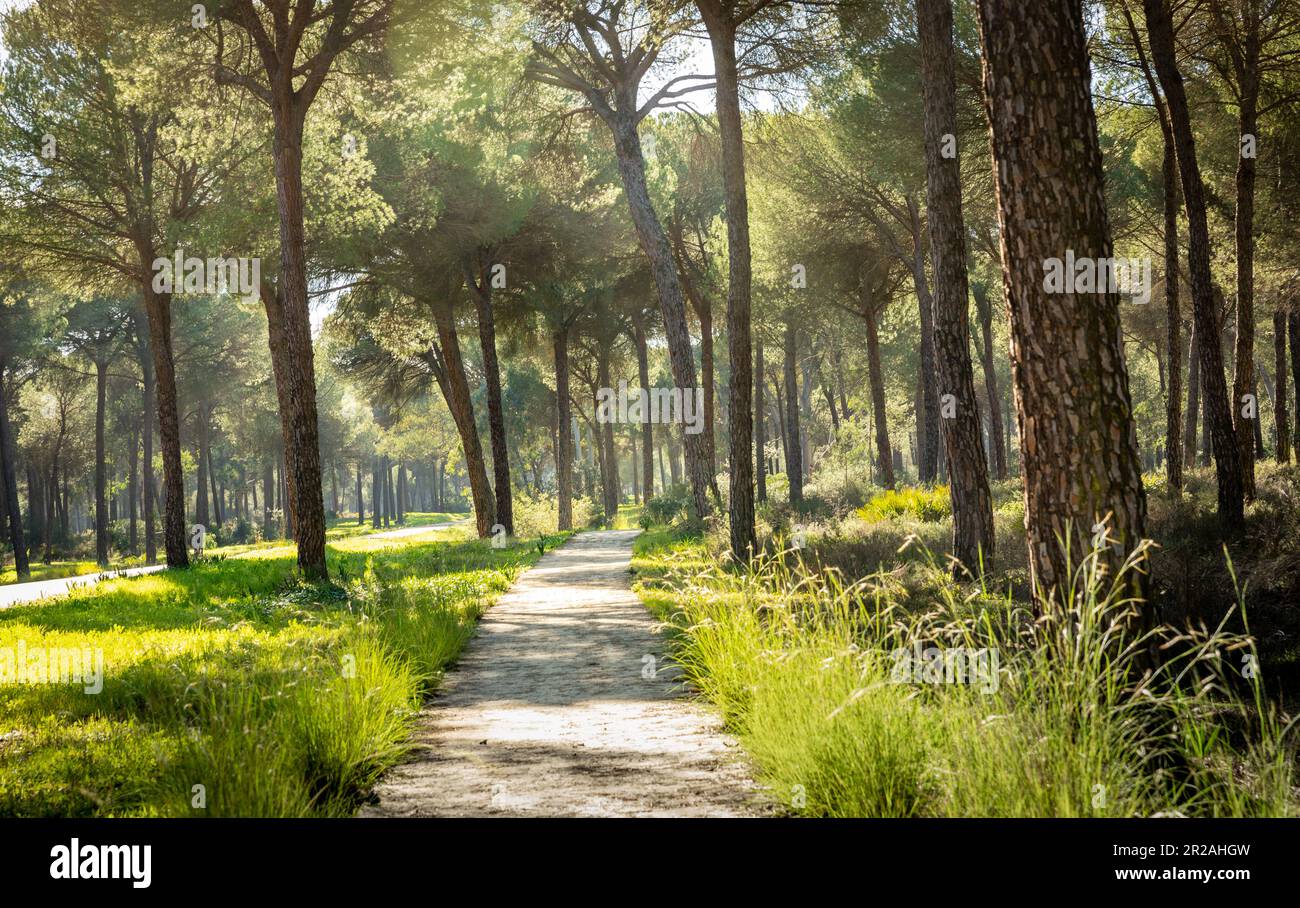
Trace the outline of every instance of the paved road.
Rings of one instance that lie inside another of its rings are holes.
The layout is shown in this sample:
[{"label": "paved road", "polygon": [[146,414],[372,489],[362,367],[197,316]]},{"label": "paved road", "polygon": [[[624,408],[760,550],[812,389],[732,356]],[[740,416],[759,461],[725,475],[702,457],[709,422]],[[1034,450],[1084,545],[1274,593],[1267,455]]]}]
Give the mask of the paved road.
[{"label": "paved road", "polygon": [[0,610],[21,603],[64,595],[74,588],[93,585],[103,580],[126,576],[136,576],[166,570],[166,564],[136,567],[70,577],[10,584],[0,586]]},{"label": "paved road", "polygon": [[[19,604],[63,595],[75,588],[93,585],[104,580],[152,573],[166,569],[166,565],[161,564],[108,571],[63,578],[0,585],[0,610]],[[449,522],[365,534],[365,538],[400,538],[422,534],[439,529],[467,523],[467,519]],[[264,552],[264,549],[238,554],[230,557],[247,557]],[[291,547],[292,543],[286,543],[286,547]]]},{"label": "paved road", "polygon": [[378,802],[362,810],[362,816],[745,816],[764,812],[761,799],[715,715],[687,697],[665,655],[667,644],[658,625],[628,585],[631,546],[637,530],[582,533],[546,555],[485,613],[476,635],[423,714],[409,761],[391,771],[377,789]]}]

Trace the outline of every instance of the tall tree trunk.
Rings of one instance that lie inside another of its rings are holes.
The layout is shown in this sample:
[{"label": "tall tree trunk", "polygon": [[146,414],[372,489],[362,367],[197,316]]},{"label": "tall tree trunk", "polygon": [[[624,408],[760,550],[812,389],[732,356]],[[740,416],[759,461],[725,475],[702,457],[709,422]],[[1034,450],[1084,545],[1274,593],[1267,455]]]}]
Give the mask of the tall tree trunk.
[{"label": "tall tree trunk", "polygon": [[959,158],[954,146],[951,156],[944,153],[948,140],[955,141],[957,130],[955,73],[953,60],[951,0],[917,0],[918,33],[920,41],[927,183],[927,214],[935,288],[933,316],[940,391],[954,396],[953,417],[941,419],[953,511],[953,556],[971,572],[979,570],[982,556],[991,557],[994,550],[994,530],[987,464],[982,446],[980,422],[969,352],[968,286]]},{"label": "tall tree trunk", "polygon": [[[910,266],[918,302],[920,330],[920,370],[919,379],[922,389],[922,410],[918,411],[918,440],[920,445],[919,480],[924,483],[934,482],[938,477],[941,435],[940,422],[940,407],[933,321],[933,301],[925,271],[925,240],[922,230],[919,209],[914,198],[910,196],[906,199],[913,244],[913,255]],[[919,428],[924,423],[924,432]]]},{"label": "tall tree trunk", "polygon": [[784,333],[784,390],[786,413],[786,471],[789,484],[789,498],[791,507],[798,510],[803,504],[803,466],[800,431],[799,394],[796,367],[798,347],[797,330],[791,317],[787,317]]},{"label": "tall tree trunk", "polygon": [[1189,343],[1188,370],[1188,387],[1187,404],[1184,422],[1184,434],[1183,467],[1189,469],[1196,465],[1197,438],[1197,425],[1201,409],[1199,376],[1200,372],[1199,363],[1200,359],[1197,335],[1193,326]]},{"label": "tall tree trunk", "polygon": [[1283,464],[1290,462],[1290,444],[1289,415],[1287,403],[1287,314],[1279,307],[1273,314],[1275,388],[1273,399],[1277,442],[1276,461]]},{"label": "tall tree trunk", "polygon": [[[1068,251],[1102,262],[1112,253],[1081,6],[1076,0],[1047,0],[1027,5],[1016,0],[979,0],[979,16],[986,98],[996,176],[1003,279],[1011,316],[1013,373],[1020,426],[1031,576],[1040,610],[1058,609],[1081,553],[1098,547],[1113,575],[1145,533],[1146,505],[1123,351],[1118,299],[1115,293],[1049,293],[1042,277],[1046,262],[1065,259]],[[1147,601],[1145,571],[1129,571],[1125,580],[1136,599]],[[1150,619],[1144,609],[1139,624]]]},{"label": "tall tree trunk", "polygon": [[[600,453],[601,480],[603,496],[603,510],[606,521],[612,521],[617,513],[620,497],[618,471],[614,443],[612,419],[601,420],[597,419],[594,423],[594,432]],[[610,388],[612,384],[610,365],[611,350],[606,346],[597,351],[597,387],[602,388]]]},{"label": "tall tree trunk", "polygon": [[1218,486],[1218,513],[1227,526],[1239,526],[1243,519],[1243,471],[1228,399],[1210,267],[1208,230],[1203,185],[1195,152],[1195,143],[1183,80],[1177,68],[1173,29],[1166,0],[1143,0],[1152,59],[1162,87],[1174,135],[1189,232],[1188,260],[1196,328],[1199,336],[1202,393],[1210,416],[1206,430],[1213,438]]},{"label": "tall tree trunk", "polygon": [[154,507],[155,492],[153,468],[153,424],[155,413],[156,386],[153,357],[151,351],[150,329],[145,310],[143,306],[132,310],[137,340],[137,353],[142,375],[142,409],[141,413],[142,453],[142,497],[145,543],[145,561],[152,565],[157,559]]},{"label": "tall tree trunk", "polygon": [[[171,294],[153,292],[151,280],[144,283],[144,294],[155,380],[159,426],[159,439],[163,460],[164,547],[167,567],[186,567],[189,562],[186,543],[185,500],[180,444],[179,419],[174,363],[171,341]],[[153,261],[152,250],[149,255],[144,261]]]},{"label": "tall tree trunk", "polygon": [[105,429],[107,394],[107,377],[108,361],[102,357],[95,360],[96,378],[95,479],[95,517],[96,561],[102,567],[108,567],[108,516],[106,446]]},{"label": "tall tree trunk", "polygon": [[1164,190],[1164,255],[1166,314],[1167,321],[1166,344],[1168,351],[1168,377],[1166,405],[1166,442],[1165,453],[1167,480],[1171,489],[1178,490],[1182,488],[1183,446],[1181,404],[1182,400],[1181,321],[1179,297],[1178,176],[1176,151],[1174,146],[1172,129],[1167,122],[1167,114],[1161,102],[1160,108],[1164,147],[1162,167]]},{"label": "tall tree trunk", "polygon": [[1297,461],[1300,461],[1300,303],[1292,303],[1296,308],[1287,315],[1287,328],[1290,351],[1290,360],[1292,375],[1292,385],[1294,389],[1293,428],[1295,445],[1297,453]]},{"label": "tall tree trunk", "polygon": [[133,427],[130,443],[128,463],[128,487],[127,491],[128,521],[128,542],[131,555],[138,554],[138,523],[139,463],[140,427],[137,422]]},{"label": "tall tree trunk", "polygon": [[197,472],[196,485],[195,521],[206,528],[210,526],[210,517],[208,497],[208,480],[209,460],[207,452],[208,438],[207,405],[201,400],[195,422],[197,448],[196,467]]},{"label": "tall tree trunk", "polygon": [[274,477],[273,459],[268,456],[264,458],[262,484],[263,482],[263,539],[272,539],[272,512],[274,508],[274,495],[273,491]]},{"label": "tall tree trunk", "polygon": [[556,397],[557,430],[556,435],[556,461],[558,508],[558,530],[563,531],[572,530],[573,464],[574,458],[568,356],[568,329],[567,325],[554,331],[552,335]]},{"label": "tall tree trunk", "polygon": [[286,453],[288,513],[297,545],[297,564],[303,576],[310,580],[326,579],[325,526],[312,342],[307,284],[302,176],[302,145],[304,112],[287,76],[273,91],[275,122],[273,150],[280,232],[280,292],[262,297],[267,310],[272,362],[280,365],[275,370],[277,384],[283,386],[281,417]]},{"label": "tall tree trunk", "polygon": [[1156,77],[1148,63],[1140,34],[1125,2],[1120,7],[1156,108],[1163,144],[1162,175],[1164,230],[1164,264],[1167,323],[1166,344],[1168,351],[1168,384],[1166,389],[1166,443],[1165,447],[1167,479],[1171,489],[1182,490],[1183,451],[1181,404],[1181,352],[1179,298],[1179,245],[1177,215],[1179,204],[1179,178],[1175,138],[1167,107]]},{"label": "tall tree trunk", "polygon": [[864,277],[861,287],[862,298],[860,311],[863,317],[866,329],[868,368],[872,409],[881,486],[892,490],[896,485],[891,444],[888,430],[883,372],[881,361],[877,319],[877,305],[872,288]]},{"label": "tall tree trunk", "polygon": [[372,456],[372,514],[371,523],[372,529],[380,529],[382,520],[382,513],[384,507],[381,474],[381,460],[378,454]]},{"label": "tall tree trunk", "polygon": [[988,295],[988,286],[980,280],[972,283],[972,291],[981,325],[981,363],[988,400],[990,447],[993,457],[995,478],[1000,481],[1008,478],[1006,448],[1004,443],[1003,416],[997,379],[993,336],[992,307]]},{"label": "tall tree trunk", "polygon": [[[767,472],[766,451],[766,414],[764,396],[764,350],[762,336],[755,338],[754,353],[754,365],[752,378],[753,396],[753,416],[754,452],[756,488],[756,498],[758,502],[767,501],[766,476]],[[733,500],[735,494],[733,485]]]},{"label": "tall tree trunk", "polygon": [[[16,472],[16,450],[12,425],[10,419],[5,378],[8,368],[7,360],[0,356],[0,459],[4,474],[4,492],[8,517],[8,536],[14,552],[16,577],[20,581],[30,579],[30,567],[20,510]],[[32,499],[35,474],[29,467],[28,475],[29,491],[29,520],[35,523],[36,513]]]},{"label": "tall tree trunk", "polygon": [[[1239,152],[1236,173],[1236,202],[1235,235],[1237,296],[1236,301],[1236,331],[1234,355],[1233,412],[1242,472],[1243,495],[1249,500],[1255,497],[1255,440],[1260,418],[1258,398],[1253,409],[1245,406],[1246,395],[1255,395],[1254,360],[1254,291],[1253,268],[1254,242],[1253,232],[1256,161],[1254,156]],[[1257,139],[1258,75],[1258,35],[1248,31],[1240,87],[1239,136]]]},{"label": "tall tree trunk", "polygon": [[636,350],[641,398],[643,406],[643,419],[641,425],[642,452],[641,459],[641,481],[644,497],[647,502],[654,495],[654,453],[653,424],[649,417],[648,408],[649,383],[648,352],[645,328],[639,315],[634,322],[633,331]]},{"label": "tall tree trunk", "polygon": [[365,513],[363,493],[363,478],[362,463],[359,457],[356,464],[356,502],[358,526],[364,526],[365,520]]},{"label": "tall tree trunk", "polygon": [[[644,157],[633,116],[623,113],[612,123],[616,155],[630,213],[642,249],[649,262],[657,290],[669,352],[669,359],[674,382],[683,395],[694,396],[698,388],[682,291],[669,245],[661,223],[653,208],[646,183]],[[710,513],[709,491],[712,481],[706,440],[702,434],[683,433],[687,472],[696,514],[702,518]]]},{"label": "tall tree trunk", "polygon": [[754,412],[751,391],[754,385],[751,357],[751,258],[742,117],[739,103],[734,6],[721,0],[697,0],[709,36],[714,63],[716,105],[722,149],[723,178],[726,202],[729,267],[727,324],[730,371],[728,392],[729,440],[729,503],[731,552],[736,561],[746,561],[757,549],[754,508],[755,492],[751,452]]},{"label": "tall tree trunk", "polygon": [[464,266],[465,277],[475,304],[487,394],[488,423],[493,466],[496,512],[496,522],[502,525],[509,536],[514,534],[512,504],[511,481],[503,411],[500,370],[496,347],[496,339],[491,287],[487,273],[487,263],[481,262],[477,270],[467,261]]}]

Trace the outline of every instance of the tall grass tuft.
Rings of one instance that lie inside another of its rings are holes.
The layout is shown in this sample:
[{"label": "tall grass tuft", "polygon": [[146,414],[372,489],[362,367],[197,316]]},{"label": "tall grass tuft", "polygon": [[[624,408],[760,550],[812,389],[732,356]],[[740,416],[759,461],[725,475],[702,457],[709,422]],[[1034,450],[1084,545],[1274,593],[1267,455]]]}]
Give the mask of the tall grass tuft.
[{"label": "tall grass tuft", "polygon": [[1223,631],[1231,614],[1245,608],[1242,595],[1217,627],[1178,634],[1166,627],[1137,631],[1124,572],[1140,569],[1141,553],[1110,577],[1096,551],[1079,560],[1067,609],[1042,619],[1004,593],[956,584],[929,551],[922,551],[927,596],[903,584],[898,570],[883,569],[850,584],[835,570],[812,571],[797,550],[767,554],[743,570],[698,557],[700,547],[651,536],[638,548],[639,590],[675,631],[676,653],[690,682],[719,707],[775,796],[793,813],[823,816],[1270,816],[1295,814],[1293,728],[1264,695],[1251,638]]}]

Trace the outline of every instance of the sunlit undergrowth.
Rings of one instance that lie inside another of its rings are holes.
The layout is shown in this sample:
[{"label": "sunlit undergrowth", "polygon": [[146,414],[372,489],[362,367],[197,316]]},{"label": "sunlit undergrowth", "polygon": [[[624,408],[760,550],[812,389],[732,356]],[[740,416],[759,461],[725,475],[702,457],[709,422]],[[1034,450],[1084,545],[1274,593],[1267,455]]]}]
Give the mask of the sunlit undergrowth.
[{"label": "sunlit undergrowth", "polygon": [[[720,542],[658,526],[639,539],[633,564],[641,597],[674,630],[675,654],[693,685],[717,706],[755,764],[760,779],[792,813],[821,816],[1268,816],[1296,814],[1295,753],[1290,721],[1266,699],[1252,639],[1217,628],[1188,635],[1161,628],[1144,639],[1124,639],[1119,619],[1130,606],[1090,555],[1078,566],[1078,603],[1067,621],[1036,621],[1027,606],[996,590],[953,583],[939,560],[920,549],[849,584],[837,570],[810,571],[796,552],[767,553],[748,571],[731,570],[715,555]],[[1162,655],[1156,674],[1135,682],[1153,647]]]},{"label": "sunlit undergrowth", "polygon": [[392,540],[354,538],[331,545],[328,560],[337,585],[309,586],[294,580],[292,553],[275,548],[243,557],[205,560],[190,569],[106,582],[55,601],[0,610],[0,654],[8,647],[102,649],[103,691],[90,695],[81,683],[0,685],[0,815],[330,816],[351,814],[379,774],[402,755],[420,704],[469,637],[479,613],[540,553],[536,539],[499,549],[460,533],[444,532]]}]

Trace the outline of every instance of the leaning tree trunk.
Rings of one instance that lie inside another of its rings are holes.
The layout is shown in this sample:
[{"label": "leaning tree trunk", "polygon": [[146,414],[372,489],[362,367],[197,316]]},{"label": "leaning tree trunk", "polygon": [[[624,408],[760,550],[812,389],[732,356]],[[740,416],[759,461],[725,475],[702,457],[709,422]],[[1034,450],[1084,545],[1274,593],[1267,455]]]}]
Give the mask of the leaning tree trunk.
[{"label": "leaning tree trunk", "polygon": [[981,325],[982,340],[980,358],[986,388],[990,426],[990,446],[993,453],[995,478],[1001,481],[1007,478],[1006,446],[1004,436],[1002,408],[996,373],[996,364],[994,353],[992,311],[987,285],[977,280],[971,287]]},{"label": "leaning tree trunk", "polygon": [[107,360],[101,357],[95,360],[96,377],[95,482],[95,517],[96,559],[98,564],[105,568],[108,564],[108,533],[107,518],[108,514],[106,448],[105,427],[107,396]]},{"label": "leaning tree trunk", "polygon": [[491,535],[495,520],[492,491],[488,480],[483,452],[475,419],[473,405],[452,313],[436,309],[435,319],[443,365],[439,381],[446,402],[456,424],[462,445],[475,513],[478,537],[484,538]]},{"label": "leaning tree trunk", "polygon": [[886,410],[886,402],[878,330],[878,314],[873,293],[864,278],[861,292],[862,296],[860,312],[865,322],[869,382],[881,485],[885,489],[893,489],[896,483]]},{"label": "leaning tree trunk", "polygon": [[558,509],[558,531],[572,530],[573,465],[574,459],[568,359],[568,326],[555,330],[552,337],[554,356],[557,425],[555,458],[556,462]]},{"label": "leaning tree trunk", "polygon": [[[285,383],[280,408],[288,474],[289,513],[297,546],[297,564],[305,579],[314,580],[326,579],[324,502],[319,445],[313,351],[307,290],[302,173],[302,120],[291,112],[295,104],[273,104],[276,115],[274,154],[280,234],[280,293],[262,296],[268,308],[268,323],[279,322],[271,344],[271,359],[283,363],[276,371],[277,381]],[[280,307],[272,314],[271,306]]]},{"label": "leaning tree trunk", "polygon": [[955,150],[945,155],[946,142],[957,134],[956,93],[953,57],[951,0],[917,0],[918,35],[920,40],[927,181],[927,209],[934,280],[933,315],[940,390],[955,397],[953,415],[942,420],[953,513],[953,571],[978,571],[982,557],[991,557],[995,548],[991,497],[969,350],[968,287],[959,159]]},{"label": "leaning tree trunk", "polygon": [[[1077,0],[1047,0],[1029,5],[1016,0],[979,0],[979,16],[987,110],[996,177],[1003,279],[1011,317],[1011,355],[1020,427],[1031,577],[1039,610],[1058,609],[1081,553],[1097,548],[1113,575],[1145,533],[1146,507],[1124,356],[1116,293],[1047,293],[1043,277],[1046,262],[1065,259],[1067,251],[1099,261],[1110,259],[1112,248],[1105,204],[1103,168],[1090,89],[1090,72],[1081,9]],[[1131,595],[1146,601],[1145,573],[1132,570],[1125,576]]]},{"label": "leaning tree trunk", "polygon": [[1290,432],[1288,424],[1287,389],[1287,315],[1280,307],[1273,314],[1275,366],[1274,414],[1277,438],[1276,460],[1283,464],[1290,462]]},{"label": "leaning tree trunk", "polygon": [[491,287],[484,274],[476,275],[468,263],[465,268],[465,277],[475,304],[486,385],[489,435],[492,454],[496,512],[496,521],[503,526],[507,535],[514,534],[511,483],[503,409],[500,370],[496,346],[496,338]]},{"label": "leaning tree trunk", "polygon": [[171,294],[153,292],[151,281],[144,284],[145,307],[148,321],[159,423],[159,440],[163,458],[164,544],[167,567],[186,567],[189,562],[186,544],[185,519],[185,499],[183,483],[176,382],[171,340]]},{"label": "leaning tree trunk", "polygon": [[[10,420],[5,380],[8,364],[4,358],[0,358],[0,458],[4,472],[4,490],[9,527],[9,538],[14,552],[16,576],[20,580],[30,579],[30,568],[21,516],[16,475],[16,452],[12,427]],[[29,470],[29,519],[35,522],[35,512],[31,504],[34,472]]]},{"label": "leaning tree trunk", "polygon": [[1143,0],[1152,59],[1163,90],[1174,136],[1189,233],[1188,261],[1196,331],[1199,337],[1200,379],[1209,419],[1204,431],[1213,438],[1218,492],[1218,514],[1228,526],[1239,526],[1243,520],[1243,472],[1227,392],[1210,265],[1208,229],[1203,185],[1196,158],[1195,143],[1184,85],[1177,67],[1173,28],[1165,0]]},{"label": "leaning tree trunk", "polygon": [[[613,124],[614,143],[621,177],[632,220],[642,249],[650,264],[658,295],[669,352],[670,365],[674,381],[684,397],[696,394],[697,382],[682,291],[667,238],[652,205],[646,183],[644,159],[635,123],[630,115],[622,115]],[[683,432],[686,466],[696,515],[702,518],[710,513],[709,491],[713,480],[710,474],[706,441],[702,434]]]},{"label": "leaning tree trunk", "polygon": [[789,317],[785,326],[784,335],[783,380],[784,378],[786,472],[789,485],[789,500],[791,507],[797,510],[803,504],[803,464],[801,447],[799,401],[796,366],[798,345],[797,330]]}]

